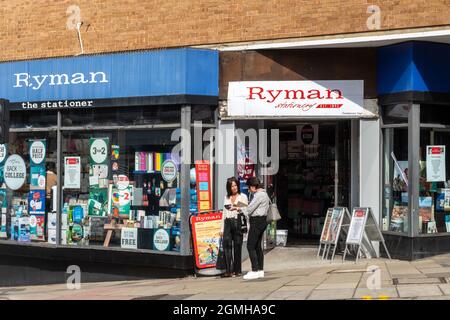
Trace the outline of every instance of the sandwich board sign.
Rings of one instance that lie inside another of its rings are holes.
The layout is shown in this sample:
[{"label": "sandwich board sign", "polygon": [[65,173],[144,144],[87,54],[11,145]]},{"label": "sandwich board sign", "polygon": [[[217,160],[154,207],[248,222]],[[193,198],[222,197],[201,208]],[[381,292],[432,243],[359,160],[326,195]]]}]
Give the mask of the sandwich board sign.
[{"label": "sandwich board sign", "polygon": [[[371,242],[373,241],[377,241],[382,243],[389,259],[391,258],[386,246],[382,233],[371,209],[367,207],[360,208],[354,208],[352,214],[351,220],[347,235],[343,259],[344,262],[346,255],[349,251],[349,245],[357,246],[356,263],[360,255],[361,249],[365,250],[374,249]],[[372,248],[362,248],[362,246],[369,246]]]},{"label": "sandwich board sign", "polygon": [[328,208],[320,240],[318,255],[319,256],[322,249],[322,245],[324,246],[323,248],[322,259],[327,258],[332,246],[333,250],[331,260],[333,260],[336,252],[337,245],[339,241],[342,231],[346,232],[346,228],[350,223],[351,217],[346,207],[336,207],[332,208]]}]

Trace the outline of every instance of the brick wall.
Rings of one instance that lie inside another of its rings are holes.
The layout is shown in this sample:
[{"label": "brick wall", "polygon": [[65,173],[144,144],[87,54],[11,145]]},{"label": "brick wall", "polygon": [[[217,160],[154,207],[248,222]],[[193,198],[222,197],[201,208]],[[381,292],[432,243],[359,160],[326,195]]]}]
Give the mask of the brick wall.
[{"label": "brick wall", "polygon": [[220,43],[247,41],[359,32],[369,32],[366,23],[368,16],[367,9],[370,4],[377,4],[381,10],[381,26],[382,30],[444,25],[450,25],[450,0],[387,0],[383,1],[351,0],[219,0],[87,0],[58,0],[46,1],[14,0],[10,1],[2,0],[0,10],[1,23],[0,28],[0,61],[71,55],[80,53],[76,31],[67,29],[66,24],[68,17],[66,10],[71,5],[78,5],[81,10],[82,34],[86,54],[95,53]]}]

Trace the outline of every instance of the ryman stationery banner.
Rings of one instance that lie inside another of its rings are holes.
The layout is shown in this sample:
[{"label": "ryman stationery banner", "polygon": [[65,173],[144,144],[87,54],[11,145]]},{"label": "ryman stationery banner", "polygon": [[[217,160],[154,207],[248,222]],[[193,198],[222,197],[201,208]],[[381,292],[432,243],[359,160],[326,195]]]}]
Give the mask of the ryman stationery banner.
[{"label": "ryman stationery banner", "polygon": [[262,81],[230,82],[228,92],[228,117],[235,117],[313,117],[331,117],[336,118],[375,117],[373,113],[364,108],[363,80],[345,80],[339,81],[331,80],[329,81]]}]

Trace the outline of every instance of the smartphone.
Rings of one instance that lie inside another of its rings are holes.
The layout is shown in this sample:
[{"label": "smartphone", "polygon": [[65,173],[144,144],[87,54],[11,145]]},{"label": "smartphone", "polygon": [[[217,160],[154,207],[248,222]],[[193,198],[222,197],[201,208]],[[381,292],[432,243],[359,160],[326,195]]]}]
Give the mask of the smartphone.
[{"label": "smartphone", "polygon": [[232,206],[230,205],[225,205],[225,207],[224,205],[225,209],[230,210]]}]

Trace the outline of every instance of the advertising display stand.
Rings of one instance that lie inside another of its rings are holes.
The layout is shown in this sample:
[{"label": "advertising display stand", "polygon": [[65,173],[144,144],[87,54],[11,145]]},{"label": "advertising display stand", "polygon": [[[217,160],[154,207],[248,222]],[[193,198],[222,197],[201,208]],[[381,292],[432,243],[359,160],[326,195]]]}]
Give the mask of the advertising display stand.
[{"label": "advertising display stand", "polygon": [[[347,255],[350,251],[349,246],[356,246],[356,256],[355,263],[357,262],[361,255],[362,250],[367,258],[367,252],[371,251],[375,251],[372,244],[372,241],[377,241],[381,242],[389,259],[391,259],[390,255],[385,243],[383,236],[374,216],[371,208],[366,207],[364,208],[354,208],[352,213],[351,222],[348,231],[345,247],[343,258],[344,262]],[[378,254],[376,258],[380,258]]]},{"label": "advertising display stand", "polygon": [[214,276],[220,275],[224,271],[216,269],[216,264],[218,256],[221,236],[220,235],[221,230],[222,212],[214,211],[210,211],[206,212],[200,212],[190,216],[190,229],[191,229],[194,266],[195,275]]},{"label": "advertising display stand", "polygon": [[321,235],[319,245],[317,256],[318,257],[320,256],[322,251],[322,259],[324,259],[325,254],[327,246],[327,244],[326,240],[328,236],[330,224],[332,213],[333,208],[329,208],[327,211],[325,218],[324,224]]},{"label": "advertising display stand", "polygon": [[332,252],[331,261],[333,261],[335,256],[337,247],[342,233],[346,234],[350,224],[351,218],[349,211],[346,207],[337,207],[333,208],[328,208],[327,213],[319,244],[318,257],[322,250],[322,259],[328,259],[330,252]]}]

